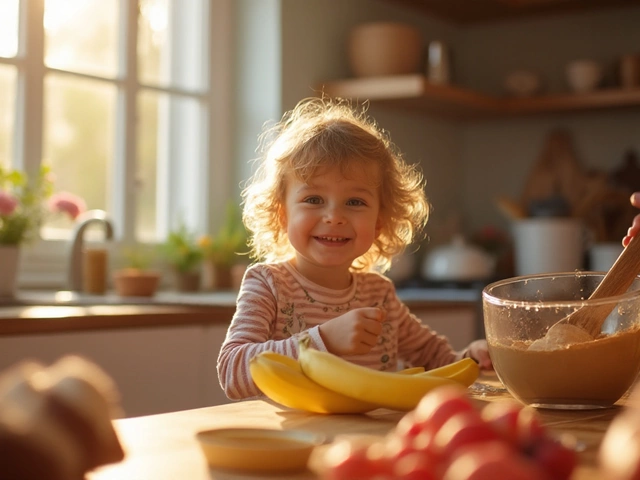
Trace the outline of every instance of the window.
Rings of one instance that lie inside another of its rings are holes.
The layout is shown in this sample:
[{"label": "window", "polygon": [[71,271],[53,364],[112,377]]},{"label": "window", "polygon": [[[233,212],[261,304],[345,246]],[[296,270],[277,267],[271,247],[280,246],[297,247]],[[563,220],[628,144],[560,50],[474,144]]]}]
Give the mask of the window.
[{"label": "window", "polygon": [[[232,193],[228,179],[217,173],[229,171],[228,141],[215,127],[228,122],[229,59],[231,0],[1,0],[0,5],[0,164],[12,165],[32,171],[44,160],[52,166],[57,189],[70,191],[84,198],[89,209],[105,209],[113,220],[118,241],[158,242],[180,221],[199,231],[207,231],[212,212],[221,207]],[[42,234],[39,257],[66,253],[60,245],[69,240],[72,223],[48,223]]]}]

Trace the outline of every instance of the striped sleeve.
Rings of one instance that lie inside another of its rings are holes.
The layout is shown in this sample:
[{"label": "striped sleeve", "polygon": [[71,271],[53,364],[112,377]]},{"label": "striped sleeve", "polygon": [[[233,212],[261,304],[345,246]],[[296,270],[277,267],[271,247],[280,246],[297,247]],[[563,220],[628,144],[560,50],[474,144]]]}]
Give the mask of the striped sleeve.
[{"label": "striped sleeve", "polygon": [[[297,346],[299,334],[278,340],[274,340],[278,314],[277,309],[277,289],[276,280],[268,269],[250,268],[246,273],[238,298],[236,310],[228,330],[217,361],[217,371],[220,384],[227,397],[234,400],[255,397],[262,394],[251,378],[249,364],[251,358],[268,349],[297,359]],[[317,348],[325,349],[316,326],[307,332]]]},{"label": "striped sleeve", "polygon": [[458,359],[458,354],[454,350],[445,336],[438,335],[416,317],[403,302],[402,303],[394,293],[390,302],[389,307],[400,320],[398,328],[398,357],[412,365],[423,366],[427,369],[431,369],[451,363]]}]

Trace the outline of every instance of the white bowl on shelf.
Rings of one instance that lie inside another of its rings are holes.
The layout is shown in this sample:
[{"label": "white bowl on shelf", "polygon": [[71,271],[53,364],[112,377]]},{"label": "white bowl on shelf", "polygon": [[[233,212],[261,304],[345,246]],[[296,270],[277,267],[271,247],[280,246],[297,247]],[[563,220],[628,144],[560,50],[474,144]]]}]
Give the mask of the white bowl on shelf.
[{"label": "white bowl on shelf", "polygon": [[585,60],[576,60],[567,64],[565,72],[567,82],[571,89],[576,93],[587,93],[597,89],[603,78],[603,68],[601,64],[593,60],[587,59]]}]

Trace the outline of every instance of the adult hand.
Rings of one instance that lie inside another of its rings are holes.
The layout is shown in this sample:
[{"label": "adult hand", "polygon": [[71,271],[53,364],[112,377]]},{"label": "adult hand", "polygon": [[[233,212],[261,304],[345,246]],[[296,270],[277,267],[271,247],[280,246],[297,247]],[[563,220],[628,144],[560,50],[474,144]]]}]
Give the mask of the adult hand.
[{"label": "adult hand", "polygon": [[[626,247],[630,241],[640,230],[640,213],[634,217],[631,227],[629,227],[627,234],[623,239],[622,244]],[[630,196],[630,201],[633,206],[640,208],[640,192],[635,192]]]},{"label": "adult hand", "polygon": [[349,355],[366,354],[375,346],[382,329],[382,324],[386,317],[386,312],[380,308],[369,307],[356,309],[350,311],[325,323],[319,327],[320,334],[329,352],[338,355]]}]

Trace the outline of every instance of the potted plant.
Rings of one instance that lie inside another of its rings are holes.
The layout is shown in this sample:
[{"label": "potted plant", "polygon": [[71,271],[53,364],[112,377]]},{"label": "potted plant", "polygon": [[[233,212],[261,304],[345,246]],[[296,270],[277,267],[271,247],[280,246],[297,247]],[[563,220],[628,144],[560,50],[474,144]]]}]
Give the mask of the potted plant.
[{"label": "potted plant", "polygon": [[155,251],[150,247],[145,247],[141,245],[137,245],[123,248],[123,258],[126,266],[114,272],[113,277],[114,287],[118,295],[125,297],[149,297],[154,296],[158,288],[161,275],[160,271],[151,267],[155,256]]},{"label": "potted plant", "polygon": [[223,224],[215,235],[203,235],[199,240],[199,244],[202,250],[204,259],[203,268],[203,289],[208,290],[229,290],[238,286],[238,279],[246,266],[245,255],[247,251],[247,233],[242,222],[240,212],[235,204],[229,203],[226,209]]},{"label": "potted plant", "polygon": [[40,228],[50,214],[61,213],[73,220],[86,209],[84,200],[68,192],[62,192],[54,193],[54,187],[53,178],[49,166],[43,165],[31,178],[23,171],[0,166],[0,266],[0,296],[11,296],[15,295],[20,250],[21,246],[34,240],[39,236]]},{"label": "potted plant", "polygon": [[165,260],[172,270],[174,274],[176,289],[182,292],[191,292],[199,290],[201,277],[201,267],[203,256],[203,252],[198,243],[195,234],[191,231],[182,223],[176,230],[170,231],[166,240],[162,248]]}]

